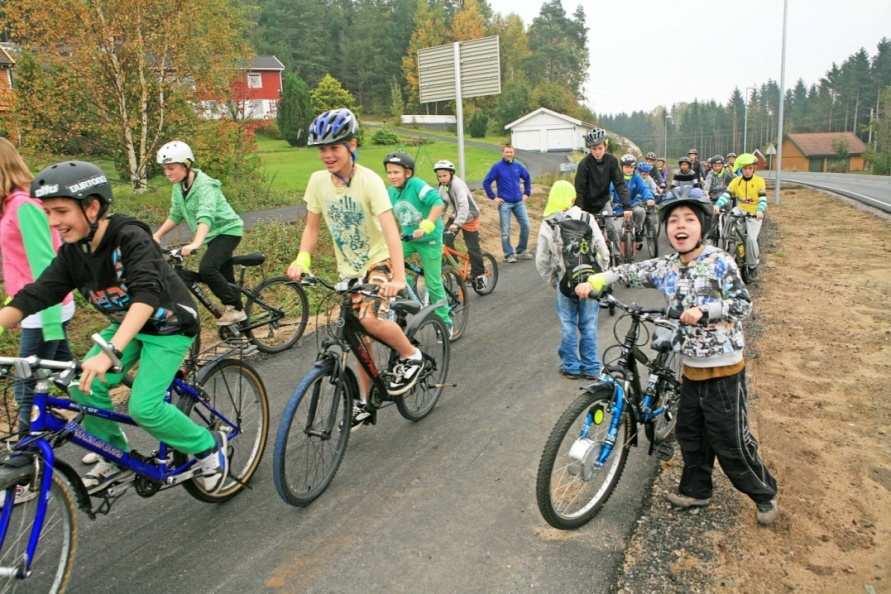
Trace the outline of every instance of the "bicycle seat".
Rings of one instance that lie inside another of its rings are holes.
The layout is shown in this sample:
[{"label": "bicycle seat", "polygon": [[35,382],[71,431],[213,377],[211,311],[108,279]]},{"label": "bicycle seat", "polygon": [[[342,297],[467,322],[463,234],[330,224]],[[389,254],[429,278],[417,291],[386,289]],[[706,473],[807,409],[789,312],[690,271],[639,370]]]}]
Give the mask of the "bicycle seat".
[{"label": "bicycle seat", "polygon": [[418,313],[423,308],[421,304],[413,300],[404,299],[400,299],[392,302],[389,307],[395,312],[402,312],[413,315]]},{"label": "bicycle seat", "polygon": [[265,262],[265,255],[258,253],[252,253],[250,254],[235,256],[230,259],[230,263],[233,265],[238,265],[247,267],[258,266]]}]

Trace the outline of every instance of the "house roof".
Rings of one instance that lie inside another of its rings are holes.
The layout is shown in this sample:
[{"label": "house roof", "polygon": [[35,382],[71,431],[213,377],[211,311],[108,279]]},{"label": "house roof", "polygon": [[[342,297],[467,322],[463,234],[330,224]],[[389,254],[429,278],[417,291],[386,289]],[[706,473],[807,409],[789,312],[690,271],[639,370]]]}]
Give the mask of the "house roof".
[{"label": "house roof", "polygon": [[4,48],[0,46],[0,67],[10,67],[14,65],[15,61],[12,57],[11,53]]},{"label": "house roof", "polygon": [[572,117],[568,115],[553,111],[544,107],[541,107],[533,111],[506,125],[504,128],[508,130],[525,121],[539,114],[544,113],[564,120],[578,126],[592,127],[592,125]]},{"label": "house roof", "polygon": [[849,154],[857,155],[865,152],[865,143],[854,134],[850,132],[822,132],[818,133],[801,133],[787,134],[786,137],[807,157],[834,156],[838,152],[834,146],[839,142],[845,142]]},{"label": "house roof", "polygon": [[286,68],[281,61],[275,56],[269,55],[271,56],[255,56],[252,61],[248,69],[251,70],[271,70],[282,71]]}]

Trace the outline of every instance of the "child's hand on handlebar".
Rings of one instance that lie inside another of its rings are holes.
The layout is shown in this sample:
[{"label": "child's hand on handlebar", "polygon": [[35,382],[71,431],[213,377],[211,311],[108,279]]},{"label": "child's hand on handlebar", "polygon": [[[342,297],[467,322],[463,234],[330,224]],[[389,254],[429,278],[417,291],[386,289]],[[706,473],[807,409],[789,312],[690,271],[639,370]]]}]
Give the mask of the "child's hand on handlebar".
[{"label": "child's hand on handlebar", "polygon": [[84,361],[81,366],[82,372],[79,383],[79,387],[81,391],[88,394],[91,393],[91,385],[94,379],[98,378],[103,381],[106,381],[106,373],[113,365],[112,361],[105,353],[101,352],[96,355]]},{"label": "child's hand on handlebar", "polygon": [[679,319],[680,319],[681,323],[688,325],[697,325],[704,315],[702,311],[697,307],[692,307],[684,310]]},{"label": "child's hand on handlebar", "polygon": [[396,296],[407,287],[404,280],[397,279],[393,279],[386,282],[380,287],[379,294],[384,297],[391,298]]},{"label": "child's hand on handlebar", "polygon": [[191,254],[197,251],[201,246],[194,243],[191,243],[184,246],[180,249],[180,253],[183,257],[187,257]]}]

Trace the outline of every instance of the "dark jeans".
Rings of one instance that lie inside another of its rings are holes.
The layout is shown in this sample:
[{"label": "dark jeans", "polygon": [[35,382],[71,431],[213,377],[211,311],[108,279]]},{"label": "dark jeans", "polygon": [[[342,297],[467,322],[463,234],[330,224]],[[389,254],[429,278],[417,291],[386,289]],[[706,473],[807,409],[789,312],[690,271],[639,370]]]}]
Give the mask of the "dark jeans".
[{"label": "dark jeans", "polygon": [[696,498],[705,499],[712,496],[712,470],[716,456],[722,469],[736,489],[747,495],[757,503],[768,503],[777,493],[777,483],[758,456],[758,444],[748,427],[746,397],[745,370],[728,377],[697,382],[683,378],[676,430],[677,440],[682,451],[684,464],[679,490],[681,494]]},{"label": "dark jeans", "polygon": [[[41,359],[64,361],[69,361],[73,359],[67,339],[48,341],[43,341],[42,328],[22,328],[21,335],[19,357],[26,357],[34,355]],[[16,381],[14,385],[14,395],[19,408],[19,431],[24,434],[29,430],[31,409],[36,380],[26,380],[24,381]],[[68,322],[64,322],[63,329],[67,331]]]},{"label": "dark jeans", "polygon": [[[484,264],[483,264],[478,231],[470,231],[461,229],[468,252],[471,266],[471,277],[475,278],[485,273]],[[448,233],[443,235],[448,246],[454,249],[454,243],[455,235]]]},{"label": "dark jeans", "polygon": [[238,236],[226,235],[219,235],[207,244],[205,253],[200,263],[198,272],[201,279],[224,305],[232,306],[240,310],[242,306],[240,293],[238,289],[230,285],[235,283],[233,266],[229,261],[232,257],[235,249],[242,239]]}]

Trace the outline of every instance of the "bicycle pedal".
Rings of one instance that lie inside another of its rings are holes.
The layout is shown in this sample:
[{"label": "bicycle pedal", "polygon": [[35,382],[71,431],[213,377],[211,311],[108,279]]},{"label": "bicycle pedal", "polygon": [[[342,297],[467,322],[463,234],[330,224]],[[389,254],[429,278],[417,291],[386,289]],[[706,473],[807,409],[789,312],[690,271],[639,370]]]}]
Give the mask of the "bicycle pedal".
[{"label": "bicycle pedal", "polygon": [[661,442],[655,449],[655,454],[658,459],[662,461],[668,461],[672,459],[675,452],[675,448],[673,443],[669,442]]}]

